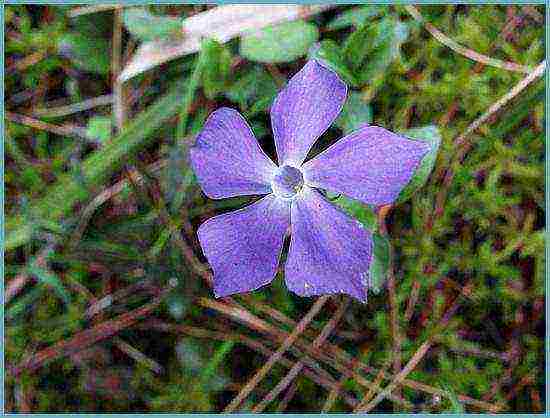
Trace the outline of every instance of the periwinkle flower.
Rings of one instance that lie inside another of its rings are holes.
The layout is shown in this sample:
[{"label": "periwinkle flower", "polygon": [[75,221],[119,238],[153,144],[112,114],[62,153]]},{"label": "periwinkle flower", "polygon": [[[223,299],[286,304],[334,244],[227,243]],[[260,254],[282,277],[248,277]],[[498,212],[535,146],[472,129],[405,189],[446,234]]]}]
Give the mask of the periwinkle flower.
[{"label": "periwinkle flower", "polygon": [[325,199],[317,189],[323,189],[344,195],[370,205],[385,205],[394,201],[403,187],[408,183],[423,157],[429,150],[428,144],[400,136],[380,127],[365,125],[336,143],[309,161],[304,162],[313,144],[328,128],[339,115],[347,96],[347,86],[338,76],[315,60],[311,60],[294,76],[276,98],[271,108],[271,120],[279,167],[262,151],[248,124],[237,111],[222,107],[210,115],[190,152],[192,167],[205,194],[214,199],[246,195],[266,195],[259,200],[244,208],[208,219],[198,229],[198,237],[204,253],[214,272],[214,292],[217,297],[254,290],[271,282],[277,271],[285,235],[290,228],[291,238],[285,269],[285,283],[290,290],[301,296],[343,293],[366,302],[368,277],[373,245],[371,232]]}]

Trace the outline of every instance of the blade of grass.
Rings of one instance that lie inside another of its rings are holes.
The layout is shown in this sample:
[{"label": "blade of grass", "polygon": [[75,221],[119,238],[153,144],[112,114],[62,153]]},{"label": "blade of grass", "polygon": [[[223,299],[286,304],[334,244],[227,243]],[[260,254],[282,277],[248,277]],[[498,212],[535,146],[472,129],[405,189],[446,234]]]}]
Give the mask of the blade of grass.
[{"label": "blade of grass", "polygon": [[197,58],[192,75],[187,84],[186,94],[183,99],[182,105],[179,116],[179,119],[176,131],[176,144],[183,140],[186,131],[189,112],[189,110],[194,98],[195,92],[199,86],[200,81],[205,59],[204,54],[202,49]]},{"label": "blade of grass", "polygon": [[[75,204],[88,198],[90,194],[88,189],[96,188],[104,182],[118,169],[154,138],[154,133],[166,120],[175,115],[180,108],[185,91],[179,84],[170,89],[168,93],[144,111],[121,132],[103,147],[90,155],[82,164],[82,172],[85,179],[87,188],[83,187],[82,183],[69,173],[60,177],[56,183],[49,187],[42,198],[33,204],[31,208],[37,219],[43,219],[50,222],[57,222],[64,216],[70,212]],[[7,218],[6,223],[5,249],[9,251],[27,243],[31,239],[33,227],[20,214]]]}]

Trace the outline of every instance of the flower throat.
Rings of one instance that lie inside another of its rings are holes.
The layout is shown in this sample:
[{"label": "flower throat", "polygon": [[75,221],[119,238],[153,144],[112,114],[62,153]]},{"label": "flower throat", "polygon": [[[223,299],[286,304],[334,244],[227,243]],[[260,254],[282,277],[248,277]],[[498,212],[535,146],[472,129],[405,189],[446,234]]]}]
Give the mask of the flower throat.
[{"label": "flower throat", "polygon": [[286,199],[292,199],[300,192],[303,186],[304,182],[303,176],[300,170],[291,166],[282,166],[274,176],[271,182],[271,188],[276,196]]}]

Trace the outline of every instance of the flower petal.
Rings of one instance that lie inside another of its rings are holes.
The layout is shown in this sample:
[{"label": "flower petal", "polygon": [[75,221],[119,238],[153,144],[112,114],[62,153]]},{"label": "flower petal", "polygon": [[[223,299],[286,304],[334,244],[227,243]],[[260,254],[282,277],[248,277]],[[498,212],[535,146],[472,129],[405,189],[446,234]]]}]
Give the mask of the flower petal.
[{"label": "flower petal", "polygon": [[285,280],[289,289],[298,295],[305,296],[338,293],[345,293],[364,302],[367,297],[368,274],[372,251],[372,234],[358,222],[336,208],[313,189],[305,187],[301,195],[292,203],[291,216],[292,233],[288,259],[285,268]]},{"label": "flower petal", "polygon": [[245,119],[235,110],[228,108],[220,108],[211,114],[208,118],[194,145],[190,150],[191,165],[205,194],[209,197],[215,199],[245,195],[266,194],[271,193],[270,181],[276,166],[263,152]]},{"label": "flower petal", "polygon": [[276,273],[285,235],[290,222],[290,202],[277,198],[271,194],[244,208],[211,218],[201,225],[198,231],[198,237],[204,253],[214,272],[214,292],[217,297],[254,290],[271,282]]},{"label": "flower petal", "polygon": [[376,126],[365,126],[343,138],[313,159],[307,162],[302,168],[306,182],[311,186],[325,189],[345,195],[368,204],[379,205],[387,204],[394,201],[403,187],[409,182],[415,170],[431,147],[428,143],[412,140]]},{"label": "flower petal", "polygon": [[324,133],[337,117],[341,110],[346,99],[347,87],[337,74],[321,65],[316,60],[311,60],[290,80],[288,84],[278,95],[271,108],[271,119],[279,165],[288,165],[299,167],[305,159],[311,147],[320,135]]}]

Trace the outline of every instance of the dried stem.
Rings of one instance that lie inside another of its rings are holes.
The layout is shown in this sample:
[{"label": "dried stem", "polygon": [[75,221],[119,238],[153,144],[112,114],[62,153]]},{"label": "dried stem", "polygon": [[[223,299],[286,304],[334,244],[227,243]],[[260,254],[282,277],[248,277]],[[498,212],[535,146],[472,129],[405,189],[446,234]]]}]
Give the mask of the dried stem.
[{"label": "dried stem", "polygon": [[57,135],[77,138],[87,142],[94,142],[93,138],[91,138],[86,134],[84,129],[79,127],[75,127],[59,126],[44,122],[28,116],[11,112],[5,112],[5,116],[9,121],[52,133]]},{"label": "dried stem", "polygon": [[[295,345],[312,357],[324,362],[342,373],[343,379],[354,378],[362,387],[369,388],[373,383],[358,373],[365,372],[377,374],[380,370],[368,366],[333,344],[326,343],[322,351],[316,349],[308,342],[298,340]],[[272,326],[241,307],[237,305],[232,306],[206,298],[200,298],[198,304],[215,310],[231,317],[236,321],[248,326],[257,331],[264,333],[278,341],[283,341],[289,334]],[[402,386],[434,395],[446,396],[446,392],[442,389],[409,379],[405,379],[401,382]],[[492,411],[498,411],[501,407],[460,394],[456,396],[460,402],[474,406],[481,410]],[[413,406],[408,402],[390,393],[388,398],[408,408]],[[452,306],[445,316],[447,322],[458,306]],[[384,379],[391,379],[391,375],[384,373]],[[297,325],[292,319],[287,319],[293,326]],[[306,358],[308,365],[312,361]]]},{"label": "dried stem", "polygon": [[297,391],[298,386],[295,380],[288,389],[283,398],[277,407],[277,412],[283,412],[287,407],[289,403],[295,395]]},{"label": "dried stem", "polygon": [[387,364],[381,368],[374,381],[372,386],[370,387],[362,400],[356,410],[360,410],[365,407],[379,388],[382,381],[386,372],[386,370],[389,364]]},{"label": "dried stem", "polygon": [[[401,339],[399,325],[399,308],[397,299],[393,260],[393,253],[391,245],[390,247],[389,264],[387,276],[387,281],[390,309],[390,315],[392,338],[393,342],[392,347],[393,369],[396,375],[401,369]],[[386,216],[391,209],[391,204],[380,208],[378,215],[379,232],[385,237],[388,238],[388,232],[386,222]]]},{"label": "dried stem", "polygon": [[112,45],[112,53],[111,68],[112,84],[113,88],[116,83],[116,81],[121,70],[121,60],[122,56],[121,52],[122,48],[122,18],[123,10],[121,5],[117,5],[114,14],[113,24]]},{"label": "dried stem", "polygon": [[275,353],[268,360],[265,364],[244,387],[241,391],[230,403],[224,410],[224,413],[228,413],[234,411],[267,374],[276,363],[292,345],[322,308],[329,299],[329,296],[321,296],[315,303],[306,315],[301,320],[293,331]]},{"label": "dried stem", "polygon": [[[199,338],[209,338],[221,341],[233,340],[243,344],[263,355],[267,357],[272,356],[274,352],[270,348],[254,339],[242,334],[230,333],[226,331],[220,332],[205,329],[186,325],[164,323],[154,319],[152,319],[136,326],[138,328],[148,330],[154,329],[166,332],[181,333]],[[331,378],[320,374],[316,374],[315,371],[309,368],[305,368],[303,372],[305,376],[321,386],[329,390],[333,390],[337,383]],[[353,407],[358,404],[357,400],[347,394],[343,398],[346,403]],[[285,357],[281,357],[280,364],[284,367],[289,369],[293,367],[293,363]]]},{"label": "dried stem", "polygon": [[504,61],[487,56],[462,46],[445,35],[430,23],[425,21],[420,12],[412,5],[406,5],[405,8],[410,15],[417,21],[422,24],[427,31],[436,39],[457,53],[477,62],[509,71],[525,73],[530,73],[532,68],[514,63]]},{"label": "dried stem", "polygon": [[420,362],[431,346],[431,341],[427,339],[419,348],[403,369],[397,374],[392,382],[370,402],[367,405],[358,407],[353,411],[356,413],[366,413],[370,411],[391,393],[406,377],[417,365]]},{"label": "dried stem", "polygon": [[506,94],[496,102],[482,115],[469,125],[467,129],[455,139],[456,148],[460,151],[456,154],[454,165],[452,162],[443,179],[443,185],[436,199],[436,209],[433,214],[440,217],[443,212],[443,207],[447,194],[447,190],[451,183],[454,176],[453,166],[460,163],[467,153],[472,145],[472,143],[468,142],[469,136],[473,133],[490,118],[517,96],[533,82],[544,74],[546,67],[546,61],[542,61],[533,72],[523,79],[517,84]]},{"label": "dried stem", "polygon": [[51,118],[68,116],[72,114],[89,110],[95,108],[95,107],[111,105],[113,101],[113,96],[109,94],[103,95],[84,100],[80,102],[56,107],[47,107],[39,108],[33,111],[32,115],[36,117],[42,117]]},{"label": "dried stem", "polygon": [[[267,394],[261,402],[252,409],[252,412],[258,413],[264,410],[269,404],[273,400],[284,390],[289,386],[304,367],[304,362],[299,361],[277,385],[274,389]],[[321,347],[341,319],[346,310],[349,305],[349,299],[347,299],[342,302],[340,306],[326,325],[318,337],[314,340],[313,345],[316,348]]]},{"label": "dried stem", "polygon": [[100,341],[115,335],[122,330],[130,326],[152,313],[159,305],[164,297],[170,289],[166,289],[151,302],[135,310],[122,314],[115,318],[78,333],[68,340],[61,341],[35,354],[30,355],[23,359],[19,366],[12,370],[12,374],[17,377],[22,373],[26,371],[33,371],[38,369],[48,362],[66,356],[90,346]]},{"label": "dried stem", "polygon": [[86,6],[82,6],[76,7],[70,10],[67,14],[68,18],[72,18],[89,14],[106,11],[115,10],[121,6],[113,3],[112,5],[106,4],[98,4],[96,5]]}]

